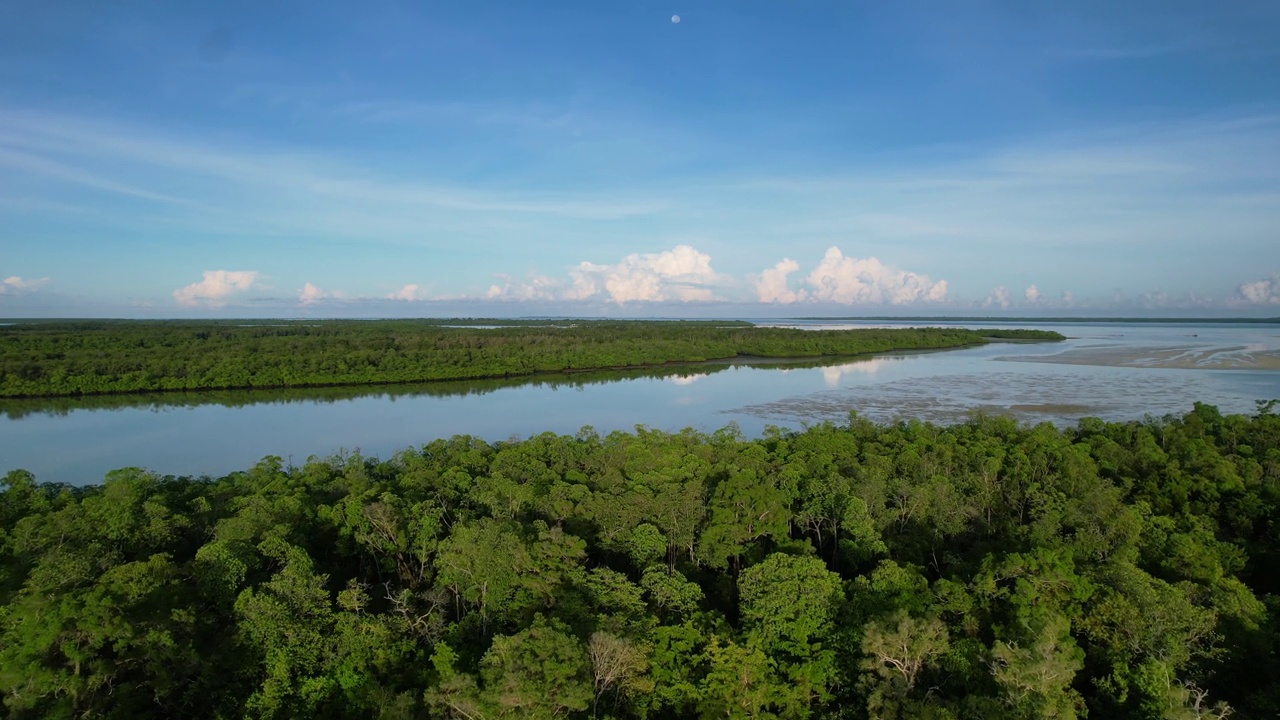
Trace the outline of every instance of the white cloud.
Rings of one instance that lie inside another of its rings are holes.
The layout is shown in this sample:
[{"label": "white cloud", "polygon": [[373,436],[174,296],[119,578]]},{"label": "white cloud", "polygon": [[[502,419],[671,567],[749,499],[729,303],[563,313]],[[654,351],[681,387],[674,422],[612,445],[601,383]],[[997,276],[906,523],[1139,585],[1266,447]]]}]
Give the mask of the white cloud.
[{"label": "white cloud", "polygon": [[[883,256],[891,252],[879,248],[903,246],[928,257],[935,267],[971,267],[964,254],[983,253],[983,268],[952,279],[951,294],[966,291],[955,283],[963,281],[980,303],[981,277],[1014,277],[1031,265],[1049,268],[1037,281],[1072,286],[1078,297],[1099,297],[1102,307],[1110,273],[1096,270],[1099,260],[1136,287],[1170,283],[1170,277],[1237,277],[1244,258],[1268,257],[1280,217],[1280,172],[1272,159],[1280,148],[1280,113],[1265,116],[1211,115],[1027,138],[1015,145],[976,147],[974,152],[941,152],[921,164],[889,163],[826,176],[760,174],[742,184],[743,213],[774,236],[812,243],[823,237],[857,237]],[[1234,250],[1224,254],[1202,240],[1209,236],[1223,238]],[[788,211],[780,220],[763,209],[778,203]],[[1165,264],[1149,262],[1154,248],[1167,255]],[[1046,262],[1046,250],[1059,259]]]},{"label": "white cloud", "polygon": [[1010,292],[1006,286],[999,286],[993,289],[991,293],[983,303],[983,307],[992,307],[997,306],[1002,309],[1008,309],[1011,304],[1011,297]]},{"label": "white cloud", "polygon": [[393,300],[412,301],[425,299],[425,294],[418,284],[405,284],[401,289],[388,294],[385,298]]},{"label": "white cloud", "polygon": [[0,281],[0,295],[7,294],[15,294],[33,292],[49,282],[49,278],[27,279],[17,276],[11,276]]},{"label": "white cloud", "polygon": [[502,281],[501,285],[497,284],[491,285],[485,295],[486,299],[519,300],[548,300],[555,299],[558,295],[563,283],[548,277],[536,274],[530,274],[527,281],[522,282],[514,280],[508,275],[504,274],[495,275]]},{"label": "white cloud", "polygon": [[806,278],[812,288],[808,295],[811,300],[849,304],[862,303],[895,305],[925,301],[940,301],[946,298],[948,281],[942,280],[935,282],[928,277],[883,264],[875,256],[864,259],[844,256],[839,248],[833,246],[827,250],[821,262]]},{"label": "white cloud", "polygon": [[223,307],[231,295],[251,289],[257,283],[260,274],[256,271],[238,271],[212,270],[203,272],[203,280],[173,291],[173,296],[178,305],[185,307]]},{"label": "white cloud", "polygon": [[762,271],[756,282],[756,289],[759,300],[766,303],[775,302],[786,304],[792,303],[802,299],[803,294],[788,289],[787,280],[788,275],[799,270],[800,266],[797,262],[789,258],[785,258],[772,268]]},{"label": "white cloud", "polygon": [[1035,303],[1041,298],[1041,294],[1036,285],[1032,284],[1024,290],[1024,295],[1028,302]]},{"label": "white cloud", "polygon": [[1142,307],[1147,308],[1163,308],[1171,305],[1171,299],[1167,292],[1157,289],[1145,292],[1140,295],[1139,301]]},{"label": "white cloud", "polygon": [[[555,300],[572,301],[601,300],[621,305],[633,302],[702,302],[723,300],[718,291],[738,284],[733,279],[714,270],[710,256],[688,245],[681,245],[658,253],[632,253],[614,265],[583,262],[569,270],[569,283],[535,273],[520,281],[504,274],[497,275],[501,282],[491,285],[483,297],[492,300]],[[794,303],[803,301],[840,303],[899,304],[945,300],[947,291],[947,281],[934,282],[929,277],[883,264],[876,258],[861,259],[844,256],[838,247],[831,247],[822,261],[806,279],[807,288],[796,290],[788,288],[788,276],[800,270],[799,262],[785,257],[773,267],[746,278],[760,302]]]},{"label": "white cloud", "polygon": [[299,304],[304,305],[310,305],[327,298],[332,295],[311,283],[307,282],[299,293]]},{"label": "white cloud", "polygon": [[1063,305],[1067,306],[1071,306],[1074,302],[1074,293],[1070,290],[1064,290],[1061,295],[1061,300]]},{"label": "white cloud", "polygon": [[[1136,288],[1171,284],[1166,269],[1149,261],[1153,246],[1214,278],[1243,278],[1241,257],[1266,257],[1280,216],[1280,176],[1273,161],[1280,144],[1280,115],[1211,114],[1026,137],[1016,144],[977,145],[938,154],[891,153],[876,161],[852,159],[838,175],[788,174],[785,169],[737,151],[721,172],[692,178],[670,176],[654,161],[652,177],[595,173],[666,150],[676,157],[715,148],[691,128],[649,127],[638,116],[607,146],[628,147],[623,156],[589,153],[580,159],[583,181],[553,191],[533,173],[529,183],[492,185],[452,174],[450,162],[410,166],[341,153],[265,136],[179,134],[102,117],[0,109],[0,166],[30,179],[19,196],[0,198],[0,205],[67,206],[86,224],[272,238],[306,236],[436,247],[440,237],[500,256],[516,229],[527,241],[571,253],[607,233],[614,247],[639,248],[654,238],[688,231],[703,217],[718,217],[717,229],[737,243],[732,260],[764,266],[783,237],[807,269],[788,275],[777,266],[745,279],[743,295],[780,303],[812,300],[802,278],[813,267],[804,260],[837,238],[859,237],[859,253],[915,263],[887,248],[908,247],[936,268],[971,268],[971,254],[982,253],[984,275],[952,276],[947,297],[981,302],[980,288],[1034,264],[1051,268],[1039,281],[1072,285],[1081,298],[1101,297],[1111,278],[1076,257],[1107,265]],[[461,127],[488,124],[542,126],[568,132],[567,108],[441,108],[398,101],[359,103],[341,111],[360,120],[415,122],[442,114]],[[454,267],[432,287],[433,294],[461,292],[486,270]],[[597,265],[586,266],[583,292],[616,301],[604,282],[590,283]],[[1202,238],[1221,237],[1238,252],[1220,254]],[[585,254],[556,254],[538,262],[568,265]],[[727,294],[726,289],[688,288],[684,294]],[[561,300],[573,285],[557,271]],[[1214,288],[1219,295],[1236,295],[1233,281]],[[1238,302],[1251,304],[1241,285]],[[1037,305],[1055,304],[1042,294]]]},{"label": "white cloud", "polygon": [[1280,304],[1280,274],[1273,274],[1266,278],[1253,282],[1243,283],[1238,287],[1237,292],[1240,299],[1249,304],[1260,304],[1265,305]]},{"label": "white cloud", "polygon": [[[451,173],[449,161],[410,166],[310,147],[268,136],[185,135],[97,116],[73,116],[15,109],[0,110],[0,166],[28,179],[20,196],[0,198],[0,204],[68,205],[86,225],[105,223],[135,229],[250,235],[255,238],[318,236],[435,247],[442,237],[500,255],[516,229],[528,242],[568,249],[607,234],[617,247],[640,248],[653,237],[685,232],[702,217],[718,217],[717,229],[739,244],[732,259],[764,266],[781,238],[807,253],[822,251],[833,237],[859,237],[861,254],[886,257],[907,244],[934,267],[970,268],[968,254],[982,253],[985,275],[949,276],[952,296],[963,279],[980,302],[979,288],[1034,264],[1051,268],[1039,281],[1074,285],[1082,298],[1099,296],[1109,281],[1078,257],[1107,265],[1136,288],[1172,283],[1149,253],[1153,247],[1208,276],[1241,278],[1242,257],[1266,257],[1280,213],[1280,175],[1273,160],[1280,145],[1280,115],[1209,114],[1092,129],[1087,125],[1052,135],[1026,136],[1016,144],[981,144],[936,154],[890,153],[875,161],[850,158],[838,175],[792,174],[750,153],[735,153],[722,172],[691,178],[670,176],[654,161],[652,177],[593,173],[646,158],[660,147],[676,157],[715,149],[691,128],[646,127],[639,116],[606,146],[633,148],[622,155],[588,153],[580,158],[583,181],[553,191],[532,172],[529,183],[491,185]],[[532,116],[532,124],[560,128],[567,108],[462,108],[442,111],[461,127]],[[441,113],[438,107],[397,100],[358,104],[341,112],[363,120],[415,122]],[[800,301],[801,272],[765,292],[753,276],[745,285],[775,302]],[[475,268],[450,268],[433,291],[459,293]],[[1221,236],[1237,252],[1221,254],[1201,239]],[[564,264],[589,256],[569,254],[541,261]],[[1038,255],[1045,250],[1072,255],[1058,263]],[[1213,289],[1221,295],[1234,294],[1234,281]]]},{"label": "white cloud", "polygon": [[632,302],[711,301],[721,299],[714,293],[714,287],[728,282],[728,278],[712,269],[710,256],[687,245],[681,245],[660,253],[635,253],[628,255],[616,264],[600,264],[584,261],[569,270],[569,282],[537,274],[531,274],[524,280],[517,280],[506,274],[495,275],[501,282],[490,285],[484,297],[493,300],[603,300],[621,305]]},{"label": "white cloud", "polygon": [[565,294],[566,299],[585,299],[606,296],[610,301],[620,304],[636,301],[650,302],[673,301],[708,301],[717,299],[711,287],[723,281],[722,277],[712,269],[710,256],[687,245],[680,245],[672,249],[659,253],[632,253],[613,265],[599,265],[584,261],[570,271],[572,286]]},{"label": "white cloud", "polygon": [[762,302],[776,302],[786,304],[806,301],[851,304],[889,304],[896,305],[920,302],[938,302],[946,299],[949,284],[944,280],[935,282],[927,276],[886,265],[874,257],[863,259],[845,256],[839,247],[832,246],[826,252],[822,260],[805,279],[806,288],[792,291],[787,284],[788,275],[801,269],[798,262],[786,257],[773,267],[765,270],[754,278],[757,297]]}]

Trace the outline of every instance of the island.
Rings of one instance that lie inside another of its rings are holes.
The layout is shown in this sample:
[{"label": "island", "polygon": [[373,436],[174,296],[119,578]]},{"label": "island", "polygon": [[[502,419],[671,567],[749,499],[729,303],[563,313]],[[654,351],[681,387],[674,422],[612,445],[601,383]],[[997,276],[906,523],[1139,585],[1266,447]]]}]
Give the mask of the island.
[{"label": "island", "polygon": [[738,357],[785,358],[857,357],[875,353],[951,349],[1004,340],[1060,341],[1064,336],[1052,331],[1010,329],[976,330],[948,327],[829,330],[760,327],[738,321],[502,320],[87,321],[19,322],[0,327],[0,397],[21,398],[177,391],[372,385],[434,381],[500,378],[593,370],[642,368]]}]

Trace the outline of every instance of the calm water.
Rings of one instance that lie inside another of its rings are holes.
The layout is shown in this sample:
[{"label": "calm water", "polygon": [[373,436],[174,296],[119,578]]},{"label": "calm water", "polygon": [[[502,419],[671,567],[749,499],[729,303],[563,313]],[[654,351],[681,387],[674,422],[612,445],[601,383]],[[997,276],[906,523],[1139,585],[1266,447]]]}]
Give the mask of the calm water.
[{"label": "calm water", "polygon": [[109,469],[138,465],[166,474],[217,475],[248,467],[266,455],[279,455],[295,463],[343,450],[384,457],[439,437],[465,433],[496,441],[548,431],[572,434],[586,424],[603,433],[642,425],[672,431],[688,427],[710,432],[735,421],[747,435],[757,435],[768,425],[798,428],[822,420],[844,421],[851,409],[876,421],[915,417],[940,422],[963,420],[972,410],[1009,413],[1027,422],[1050,421],[1071,424],[1084,415],[1121,419],[1185,412],[1197,400],[1218,405],[1225,412],[1252,412],[1258,399],[1280,398],[1280,371],[1273,369],[1219,369],[1224,366],[1267,365],[1280,354],[1280,325],[1169,325],[1107,323],[1095,325],[1045,325],[1073,338],[1057,344],[993,344],[978,348],[828,363],[757,366],[726,363],[681,367],[658,373],[602,374],[540,380],[433,384],[360,391],[345,389],[169,395],[88,400],[0,401],[0,473],[16,468],[30,469],[41,480],[82,484],[100,481]]}]

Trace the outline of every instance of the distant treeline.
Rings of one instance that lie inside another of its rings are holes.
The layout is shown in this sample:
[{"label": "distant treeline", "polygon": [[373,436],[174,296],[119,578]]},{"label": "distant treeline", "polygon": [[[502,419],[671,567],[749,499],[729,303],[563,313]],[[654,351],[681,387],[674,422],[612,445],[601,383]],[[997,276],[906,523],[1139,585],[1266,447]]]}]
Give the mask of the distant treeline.
[{"label": "distant treeline", "polygon": [[995,339],[1027,340],[1046,341],[1059,341],[1065,339],[1063,335],[1055,331],[1030,329],[994,328],[990,329],[978,329],[973,331],[984,338]]},{"label": "distant treeline", "polygon": [[952,348],[984,343],[983,334],[992,332],[1044,339],[1060,335],[1035,331],[977,331],[949,328],[812,331],[758,327],[731,321],[537,321],[488,329],[455,326],[487,321],[402,320],[261,322],[97,321],[17,324],[0,328],[0,397],[35,397],[188,390],[359,385],[524,376],[538,373],[649,366],[743,356],[778,358],[849,356],[888,351]]},{"label": "distant treeline", "polygon": [[861,419],[745,439],[733,427],[717,432],[540,435],[524,441],[439,440],[381,461],[353,455],[287,466],[276,456],[222,478],[175,478],[122,469],[91,488],[44,484],[18,470],[0,482],[0,718],[452,718],[460,720],[644,720],[697,718],[1056,719],[1276,718],[1280,700],[1280,418],[1271,402],[1252,416],[1226,416],[1203,404],[1184,416],[1114,424],[1088,418],[1070,430],[982,416],[948,428],[916,422],[877,426]]},{"label": "distant treeline", "polygon": [[1188,324],[1280,324],[1280,317],[1260,318],[1238,317],[1197,318],[1121,317],[1083,317],[1061,316],[1034,317],[968,316],[872,316],[820,317],[797,317],[796,320],[817,321],[888,322],[918,323],[916,322],[949,323],[1008,322],[1033,324],[1040,323],[1075,323],[1086,324],[1105,323],[1165,323]]}]

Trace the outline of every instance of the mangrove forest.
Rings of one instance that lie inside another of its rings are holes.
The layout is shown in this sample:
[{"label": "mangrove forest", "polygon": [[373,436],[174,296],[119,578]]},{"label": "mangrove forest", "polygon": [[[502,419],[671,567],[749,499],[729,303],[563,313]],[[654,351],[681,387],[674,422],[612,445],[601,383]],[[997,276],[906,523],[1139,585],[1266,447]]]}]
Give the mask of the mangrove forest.
[{"label": "mangrove forest", "polygon": [[[432,718],[481,719],[836,718],[1273,718],[1280,708],[1280,419],[1273,400],[1249,415],[1225,415],[1205,404],[1179,416],[1118,423],[1088,418],[1067,429],[982,416],[948,427],[915,421],[879,426],[860,418],[746,439],[732,426],[716,432],[581,432],[492,442],[457,435],[379,459],[351,453],[289,465],[276,456],[224,477],[161,477],[140,469],[120,469],[88,488],[47,484],[18,469],[0,482],[0,698],[8,718]],[[232,357],[237,342],[284,349],[314,336],[259,328],[210,332]],[[193,343],[185,326],[136,333],[139,339]],[[349,331],[341,358],[380,337]],[[679,342],[677,327],[609,332],[643,332]],[[631,362],[602,350],[602,361]],[[819,348],[829,336],[805,334]]]},{"label": "mangrove forest", "polygon": [[996,339],[1061,340],[1059,333],[1035,330],[970,330],[955,328],[856,329],[812,331],[754,326],[740,321],[662,321],[328,320],[322,321],[94,321],[22,322],[0,327],[0,397],[43,397],[190,390],[310,387],[518,377],[542,373],[642,367],[740,357],[809,358],[965,347]]}]

